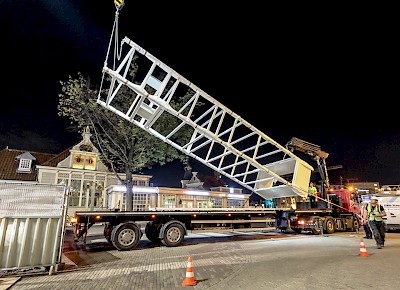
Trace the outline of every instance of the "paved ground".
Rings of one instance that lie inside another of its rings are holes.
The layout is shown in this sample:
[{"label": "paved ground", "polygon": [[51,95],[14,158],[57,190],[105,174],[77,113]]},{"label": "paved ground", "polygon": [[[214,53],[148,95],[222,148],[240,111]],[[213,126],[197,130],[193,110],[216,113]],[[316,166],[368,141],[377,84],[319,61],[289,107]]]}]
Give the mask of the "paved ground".
[{"label": "paved ground", "polygon": [[[24,276],[11,287],[12,290],[30,289],[85,289],[151,289],[157,290],[186,289],[190,287],[194,289],[226,290],[287,289],[366,289],[372,287],[379,289],[395,289],[398,284],[398,269],[400,269],[400,233],[388,233],[385,249],[376,249],[374,240],[365,240],[368,257],[360,257],[360,239],[364,233],[344,233],[320,236],[304,235],[282,235],[275,233],[267,233],[263,235],[244,235],[228,238],[221,237],[205,238],[201,235],[189,237],[181,246],[173,248],[152,244],[144,238],[139,249],[126,252],[117,251],[107,245],[102,238],[94,236],[87,246],[83,246],[76,252],[71,248],[66,250],[66,257],[71,257],[70,264],[66,270],[50,275],[46,274],[30,276]],[[192,257],[194,275],[197,282],[196,286],[181,286],[186,274],[188,257]]]},{"label": "paved ground", "polygon": [[15,283],[21,279],[21,277],[1,277],[0,280],[0,290],[5,290],[10,289],[11,286],[15,284]]}]

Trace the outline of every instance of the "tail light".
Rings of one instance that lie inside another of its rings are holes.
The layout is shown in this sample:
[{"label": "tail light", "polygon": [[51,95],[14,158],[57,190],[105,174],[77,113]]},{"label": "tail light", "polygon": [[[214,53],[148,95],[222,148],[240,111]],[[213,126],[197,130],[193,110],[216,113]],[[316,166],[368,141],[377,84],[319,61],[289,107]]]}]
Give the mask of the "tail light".
[{"label": "tail light", "polygon": [[69,220],[69,222],[73,225],[75,225],[77,222],[77,218],[75,217],[71,217]]}]

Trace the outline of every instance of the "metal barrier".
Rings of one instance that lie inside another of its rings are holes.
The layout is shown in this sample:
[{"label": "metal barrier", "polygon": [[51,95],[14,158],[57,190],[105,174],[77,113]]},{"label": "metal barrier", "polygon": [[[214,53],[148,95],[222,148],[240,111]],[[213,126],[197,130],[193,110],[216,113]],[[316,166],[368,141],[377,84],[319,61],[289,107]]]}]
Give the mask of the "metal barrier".
[{"label": "metal barrier", "polygon": [[30,183],[0,182],[0,270],[6,273],[10,271],[14,272],[20,270],[26,271],[32,269],[49,269],[50,273],[57,270],[58,263],[61,263],[62,253],[62,247],[64,239],[66,220],[67,204],[67,187],[64,185],[54,185]]}]

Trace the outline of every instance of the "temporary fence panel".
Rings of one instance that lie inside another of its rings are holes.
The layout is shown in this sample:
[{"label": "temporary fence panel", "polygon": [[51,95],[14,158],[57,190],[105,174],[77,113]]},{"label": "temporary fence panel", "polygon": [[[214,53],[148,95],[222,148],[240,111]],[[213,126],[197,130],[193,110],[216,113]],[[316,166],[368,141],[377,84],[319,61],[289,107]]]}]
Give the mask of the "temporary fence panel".
[{"label": "temporary fence panel", "polygon": [[50,267],[50,269],[55,269],[57,264],[61,262],[62,252],[66,220],[67,200],[67,187],[64,185],[54,185],[30,183],[0,182],[0,269],[4,271],[25,269],[41,267]]}]

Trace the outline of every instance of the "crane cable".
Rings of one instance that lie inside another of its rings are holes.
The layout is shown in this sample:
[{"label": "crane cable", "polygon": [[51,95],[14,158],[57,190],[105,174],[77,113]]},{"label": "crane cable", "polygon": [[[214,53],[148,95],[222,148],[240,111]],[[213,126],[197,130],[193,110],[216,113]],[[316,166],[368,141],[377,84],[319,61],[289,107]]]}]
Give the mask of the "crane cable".
[{"label": "crane cable", "polygon": [[321,200],[327,202],[327,204],[330,204],[337,207],[342,209],[350,213],[352,213],[356,215],[363,223],[365,220],[360,214],[353,212],[346,208],[334,203],[327,199],[322,198],[316,195],[315,194],[316,200]]},{"label": "crane cable", "polygon": [[[118,25],[119,11],[121,10],[124,5],[124,1],[122,0],[114,0],[114,2],[116,9],[114,22],[110,38],[106,56],[104,63],[104,67],[108,66],[107,65],[108,58],[110,53],[111,45],[113,37],[115,34],[114,41],[114,50],[113,67],[113,71],[115,68],[116,63],[116,59],[119,61],[121,57],[122,51],[122,44],[121,42],[121,47],[119,50],[118,45]],[[105,71],[103,69],[102,76],[99,92],[99,96],[100,96],[105,75]]]}]

